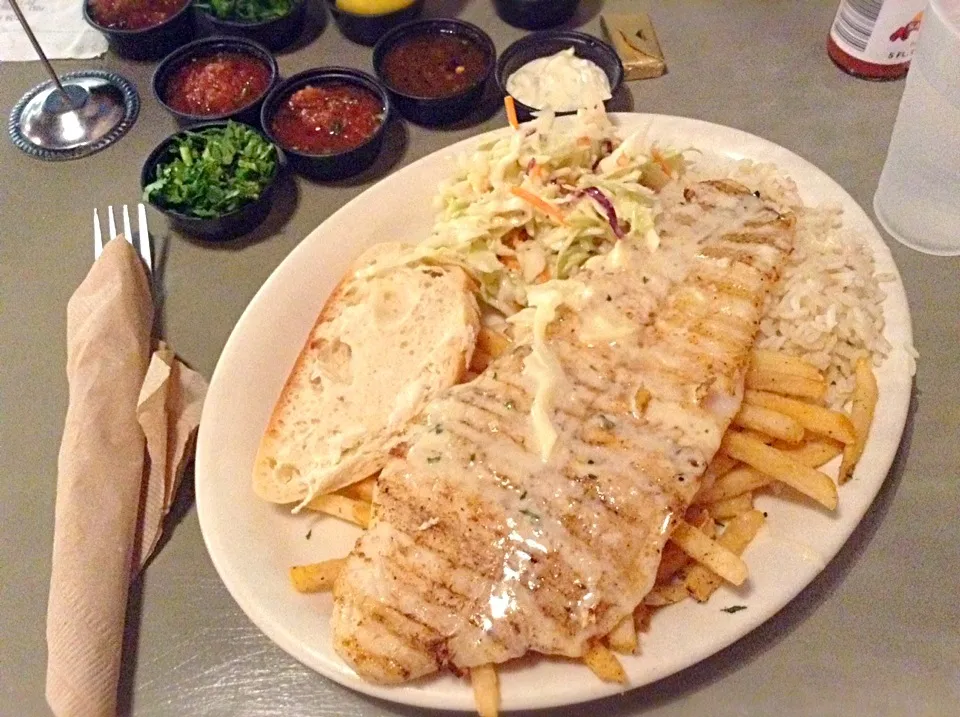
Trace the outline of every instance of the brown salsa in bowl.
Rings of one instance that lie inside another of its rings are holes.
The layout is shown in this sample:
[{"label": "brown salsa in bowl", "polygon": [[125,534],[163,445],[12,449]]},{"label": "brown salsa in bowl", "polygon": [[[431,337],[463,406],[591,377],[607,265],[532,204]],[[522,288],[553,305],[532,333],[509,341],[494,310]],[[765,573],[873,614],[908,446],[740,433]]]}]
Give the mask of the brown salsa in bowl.
[{"label": "brown salsa in bowl", "polygon": [[488,68],[489,58],[486,52],[469,38],[451,33],[425,31],[401,39],[385,53],[381,69],[385,81],[393,88],[405,94],[417,97],[440,98],[458,94],[480,81],[485,75]]},{"label": "brown salsa in bowl", "polygon": [[400,113],[409,120],[426,125],[442,125],[463,119],[481,105],[485,86],[492,75],[496,60],[496,52],[493,42],[482,29],[470,23],[452,18],[440,18],[420,21],[398,26],[383,36],[374,48],[373,64],[378,76],[390,91],[391,97]]}]

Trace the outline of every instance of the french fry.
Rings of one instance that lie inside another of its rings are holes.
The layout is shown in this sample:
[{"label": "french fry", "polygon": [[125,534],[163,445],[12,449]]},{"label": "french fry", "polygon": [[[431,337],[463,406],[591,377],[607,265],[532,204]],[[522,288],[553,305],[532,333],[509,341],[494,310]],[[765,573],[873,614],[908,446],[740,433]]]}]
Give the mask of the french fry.
[{"label": "french fry", "polygon": [[639,643],[639,634],[649,632],[652,615],[655,609],[642,602],[634,608],[633,614],[635,629],[638,636],[638,645],[635,654],[639,654],[641,647]]},{"label": "french fry", "polygon": [[500,697],[498,675],[494,664],[490,663],[470,668],[470,675],[476,709],[479,717],[498,717]]},{"label": "french fry", "polygon": [[727,581],[739,586],[747,579],[747,566],[739,557],[685,521],[679,521],[671,534],[670,540],[676,544],[693,559],[699,563],[704,564]]},{"label": "french fry", "polygon": [[[653,609],[642,601],[634,610],[633,614],[635,629],[638,634],[649,632]],[[639,640],[638,641],[637,653],[640,649]]]},{"label": "french fry", "polygon": [[333,559],[311,564],[294,566],[289,569],[289,576],[295,590],[302,593],[314,593],[332,589],[333,584],[346,562],[346,558]]},{"label": "french fry", "polygon": [[685,516],[685,521],[712,539],[715,536],[717,527],[710,513],[705,507],[697,505],[692,505],[688,510]]},{"label": "french fry", "polygon": [[733,420],[734,425],[759,432],[789,443],[798,443],[802,441],[805,433],[804,428],[796,419],[777,410],[748,403],[744,403]]},{"label": "french fry", "polygon": [[752,366],[758,369],[776,373],[792,375],[809,379],[820,382],[824,380],[822,373],[813,365],[803,359],[778,352],[759,349],[755,349],[751,354],[751,360]]},{"label": "french fry", "polygon": [[776,448],[786,455],[803,464],[811,467],[818,468],[826,464],[842,452],[843,444],[828,438],[816,438],[805,442],[798,446],[786,444],[774,444]]},{"label": "french fry", "polygon": [[746,390],[743,401],[748,405],[772,410],[792,418],[805,429],[813,433],[829,437],[846,444],[852,443],[856,437],[854,426],[848,417],[842,413],[819,406],[764,391]]},{"label": "french fry", "polygon": [[794,488],[831,510],[836,508],[838,500],[837,488],[829,476],[792,458],[775,448],[735,431],[728,431],[722,439],[723,450],[729,455],[755,468],[761,472]]},{"label": "french fry", "polygon": [[338,494],[351,499],[368,503],[372,502],[374,488],[376,484],[376,477],[372,476],[358,482],[348,485],[336,492]]},{"label": "french fry", "polygon": [[[744,493],[762,488],[770,484],[774,479],[750,466],[740,465],[716,480],[712,486],[703,489],[695,498],[696,504],[714,504],[720,501],[730,500]],[[842,444],[827,438],[808,440],[799,446],[787,444],[774,444],[775,448],[788,457],[811,468],[820,468],[842,452]]]},{"label": "french fry", "polygon": [[600,643],[593,643],[583,656],[583,661],[597,677],[604,681],[625,684],[627,680],[626,673],[614,653]]},{"label": "french fry", "polygon": [[749,466],[739,466],[720,478],[710,487],[700,492],[695,499],[698,504],[714,504],[720,501],[730,500],[750,491],[765,487],[772,482],[772,478]]},{"label": "french fry", "polygon": [[855,369],[855,382],[851,414],[851,421],[856,431],[856,440],[845,446],[837,481],[842,485],[851,478],[857,463],[862,455],[873,418],[878,398],[878,388],[875,376],[868,360],[860,358],[857,362]]},{"label": "french fry", "polygon": [[740,495],[713,503],[707,506],[712,517],[717,520],[725,520],[736,517],[753,509],[753,497],[751,492],[745,492]]},{"label": "french fry", "polygon": [[777,442],[775,438],[766,434],[747,429],[739,431],[744,435],[752,437],[754,439],[767,445],[771,445]]},{"label": "french fry", "polygon": [[656,585],[645,597],[643,603],[644,605],[652,608],[665,606],[679,602],[687,598],[688,594],[682,581],[675,581],[664,584]]},{"label": "french fry", "polygon": [[638,645],[638,641],[636,629],[634,621],[634,615],[631,613],[622,619],[607,636],[607,642],[610,648],[616,652],[623,654],[634,654]]},{"label": "french fry", "polygon": [[816,380],[801,376],[775,372],[752,366],[747,372],[745,384],[748,389],[762,390],[780,394],[816,400],[821,400],[826,391],[826,382],[822,380]]},{"label": "french fry", "polygon": [[510,346],[511,342],[507,336],[493,329],[484,326],[480,328],[476,341],[476,350],[482,351],[494,358],[496,358],[503,354]]},{"label": "french fry", "polygon": [[[738,556],[742,554],[746,547],[753,539],[765,520],[761,511],[751,510],[736,517],[729,523],[717,542],[725,548]],[[690,567],[686,574],[684,583],[687,590],[696,600],[704,603],[721,584],[723,579],[701,563]]]},{"label": "french fry", "polygon": [[656,582],[658,585],[666,583],[680,570],[688,563],[689,557],[678,546],[668,541],[662,552],[660,562],[657,573]]},{"label": "french fry", "polygon": [[351,499],[341,495],[333,494],[326,494],[314,497],[306,506],[310,510],[321,512],[352,522],[365,528],[369,525],[371,513],[371,505],[365,502]]},{"label": "french fry", "polygon": [[722,452],[718,452],[707,466],[702,479],[704,485],[712,485],[716,480],[724,475],[737,466],[737,462]]},{"label": "french fry", "polygon": [[482,350],[478,346],[473,352],[470,364],[468,368],[470,372],[477,374],[483,373],[489,365],[493,358],[490,354]]}]

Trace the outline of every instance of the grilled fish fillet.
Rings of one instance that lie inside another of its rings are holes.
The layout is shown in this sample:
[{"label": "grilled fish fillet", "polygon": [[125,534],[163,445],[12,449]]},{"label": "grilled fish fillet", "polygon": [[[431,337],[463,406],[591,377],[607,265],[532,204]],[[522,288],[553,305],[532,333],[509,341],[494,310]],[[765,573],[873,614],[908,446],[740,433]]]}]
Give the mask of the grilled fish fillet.
[{"label": "grilled fish fillet", "polygon": [[[538,358],[536,346],[520,346],[499,358],[481,376],[434,399],[416,421],[399,456],[382,473],[375,498],[373,526],[359,539],[335,585],[332,621],[336,651],[364,678],[377,683],[399,683],[445,668],[457,671],[481,664],[505,662],[531,651],[575,657],[584,654],[590,640],[608,633],[651,590],[664,544],[700,486],[700,479],[741,401],[743,379],[765,296],[793,242],[793,221],[737,183],[720,181],[691,185],[682,200],[657,219],[662,242],[658,251],[620,248],[581,274],[585,288],[577,311],[560,305],[549,323]],[[555,440],[544,452],[544,435],[553,431]],[[535,419],[538,411],[550,421],[546,430]]]}]

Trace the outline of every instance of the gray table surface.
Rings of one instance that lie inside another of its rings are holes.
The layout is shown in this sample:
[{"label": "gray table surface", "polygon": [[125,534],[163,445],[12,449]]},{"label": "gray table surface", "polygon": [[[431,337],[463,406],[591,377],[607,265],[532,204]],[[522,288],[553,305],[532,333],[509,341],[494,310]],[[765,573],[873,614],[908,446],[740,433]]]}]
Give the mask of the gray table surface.
[{"label": "gray table surface", "polygon": [[[772,620],[716,656],[663,681],[619,697],[554,712],[567,715],[960,715],[960,579],[958,546],[960,383],[957,359],[960,259],[925,257],[889,240],[909,296],[920,360],[908,425],[893,468],[874,506],[845,548],[814,583]],[[130,63],[109,55],[101,60],[55,63],[60,72],[89,66],[119,70],[136,83],[144,100],[140,118],[122,142],[94,156],[69,163],[39,163],[0,140],[0,532],[0,716],[44,715],[45,621],[58,447],[68,397],[64,371],[66,301],[90,267],[90,208],[137,202],[140,164],[154,144],[176,128],[149,91],[153,63]],[[575,24],[598,35],[600,11],[649,11],[670,66],[666,77],[631,84],[616,108],[695,117],[756,133],[811,160],[839,182],[872,215],[871,203],[904,83],[870,83],[844,75],[827,59],[823,43],[837,4],[834,0],[607,0],[584,0]],[[188,479],[170,538],[148,570],[130,614],[138,629],[121,684],[123,712],[145,717],[184,715],[411,715],[423,712],[358,695],[310,671],[272,644],[245,617],[220,582],[203,545]],[[223,247],[199,243],[169,231],[161,216],[150,214],[155,246],[164,255],[165,333],[181,355],[209,378],[237,317],[269,274],[311,229],[381,176],[450,143],[506,123],[501,110],[472,126],[443,131],[409,126],[377,169],[354,180],[324,185],[301,180],[289,183],[265,225],[247,239]],[[370,70],[370,51],[347,42],[330,23],[314,40],[278,57],[285,75],[313,66],[339,63]],[[523,33],[497,19],[488,0],[428,0],[428,14],[459,16],[487,28],[500,51]],[[5,115],[24,91],[44,79],[40,63],[2,64],[0,104]]]}]

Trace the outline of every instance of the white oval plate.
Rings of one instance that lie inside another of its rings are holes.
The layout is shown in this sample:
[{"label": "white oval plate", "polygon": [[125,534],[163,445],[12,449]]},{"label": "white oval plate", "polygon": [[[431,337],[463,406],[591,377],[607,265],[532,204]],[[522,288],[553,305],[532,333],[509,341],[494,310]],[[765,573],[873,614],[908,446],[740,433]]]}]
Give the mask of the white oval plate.
[{"label": "white oval plate", "polygon": [[[439,180],[452,174],[454,156],[497,133],[469,139],[424,158],[385,179],[340,209],[305,239],[271,275],[245,311],[228,340],[213,377],[202,416],[196,460],[196,498],[201,528],[210,556],[228,590],[252,621],[270,638],[301,662],[343,685],[385,699],[424,707],[471,710],[474,702],[468,682],[446,675],[390,689],[362,681],[332,650],[330,625],[331,599],[328,594],[306,596],[293,592],[287,577],[288,566],[346,555],[359,531],[333,518],[289,514],[289,509],[268,504],[253,496],[250,475],[258,443],[281,387],[325,299],[355,257],[369,245],[386,240],[419,241],[430,233],[433,216],[432,198]],[[759,499],[758,504],[770,513],[769,523],[744,555],[751,572],[747,585],[738,591],[724,587],[704,606],[688,600],[658,612],[643,640],[643,655],[621,658],[633,689],[692,665],[724,648],[771,617],[813,580],[844,545],[880,489],[895,456],[907,414],[912,381],[905,347],[912,342],[908,303],[891,255],[867,215],[839,185],[810,163],[776,144],[734,129],[690,119],[658,115],[622,114],[613,116],[624,134],[648,124],[650,137],[668,145],[699,148],[730,157],[772,162],[796,181],[805,204],[836,202],[844,207],[844,223],[864,237],[874,252],[878,271],[893,273],[898,279],[885,285],[885,335],[895,349],[878,372],[880,398],[869,442],[854,479],[841,489],[840,507],[834,514],[783,500]],[[623,687],[598,681],[585,667],[565,660],[528,660],[502,670],[502,709],[549,707],[585,701],[621,692]],[[720,609],[737,603],[747,609],[730,615]]]}]

